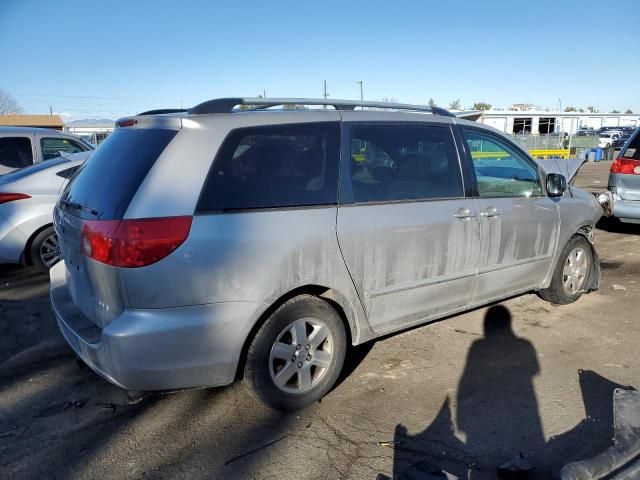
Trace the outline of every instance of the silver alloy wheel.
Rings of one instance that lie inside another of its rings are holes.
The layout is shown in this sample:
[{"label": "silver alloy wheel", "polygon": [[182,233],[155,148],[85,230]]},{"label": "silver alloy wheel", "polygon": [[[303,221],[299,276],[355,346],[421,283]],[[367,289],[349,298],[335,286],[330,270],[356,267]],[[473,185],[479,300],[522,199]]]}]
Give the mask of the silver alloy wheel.
[{"label": "silver alloy wheel", "polygon": [[567,258],[563,271],[563,286],[566,293],[573,295],[577,293],[583,286],[587,277],[589,267],[588,256],[584,248],[580,247],[577,247],[572,250]]},{"label": "silver alloy wheel", "polygon": [[55,264],[60,261],[62,257],[61,252],[56,234],[54,233],[44,239],[40,246],[39,251],[40,259],[47,267],[51,267]]},{"label": "silver alloy wheel", "polygon": [[269,368],[271,377],[277,387],[281,390],[288,393],[303,393],[315,387],[328,371],[333,359],[334,349],[334,344],[331,332],[325,323],[320,320],[311,318],[303,318],[295,321],[288,326],[280,333],[271,349],[269,360]]}]

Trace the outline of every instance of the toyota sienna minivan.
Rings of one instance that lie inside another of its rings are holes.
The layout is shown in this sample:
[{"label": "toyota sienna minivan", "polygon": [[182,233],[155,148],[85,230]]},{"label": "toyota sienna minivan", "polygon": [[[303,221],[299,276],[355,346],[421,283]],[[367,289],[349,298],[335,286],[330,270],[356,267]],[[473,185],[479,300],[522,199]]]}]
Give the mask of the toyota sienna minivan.
[{"label": "toyota sienna minivan", "polygon": [[[299,409],[324,396],[336,382],[348,348],[387,334],[519,294],[533,291],[553,303],[565,304],[598,287],[600,272],[591,237],[602,210],[592,195],[568,184],[562,174],[546,172],[525,152],[494,128],[456,118],[444,109],[387,103],[296,99],[214,99],[185,111],[157,110],[118,120],[116,129],[81,168],[62,193],[55,210],[54,221],[64,260],[51,269],[51,299],[61,332],[78,356],[105,379],[129,391],[159,391],[226,385],[241,377],[265,403],[280,409]],[[306,105],[295,109],[275,109],[284,105]]]}]

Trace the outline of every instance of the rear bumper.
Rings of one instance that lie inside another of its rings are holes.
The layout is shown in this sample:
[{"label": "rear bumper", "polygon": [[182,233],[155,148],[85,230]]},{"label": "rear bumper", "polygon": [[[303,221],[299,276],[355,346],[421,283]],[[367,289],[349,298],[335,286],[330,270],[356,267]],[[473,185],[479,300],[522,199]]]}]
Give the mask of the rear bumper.
[{"label": "rear bumper", "polygon": [[612,215],[623,222],[636,223],[640,223],[640,201],[634,201],[622,200],[619,195],[615,194],[613,196],[613,204]]},{"label": "rear bumper", "polygon": [[265,307],[263,304],[250,302],[231,302],[173,308],[138,310],[126,310],[103,329],[93,324],[73,303],[66,284],[64,263],[60,262],[51,269],[51,297],[53,309],[58,325],[65,339],[80,358],[96,372],[115,385],[130,390],[152,391],[227,385],[234,380],[243,344],[254,322]]}]

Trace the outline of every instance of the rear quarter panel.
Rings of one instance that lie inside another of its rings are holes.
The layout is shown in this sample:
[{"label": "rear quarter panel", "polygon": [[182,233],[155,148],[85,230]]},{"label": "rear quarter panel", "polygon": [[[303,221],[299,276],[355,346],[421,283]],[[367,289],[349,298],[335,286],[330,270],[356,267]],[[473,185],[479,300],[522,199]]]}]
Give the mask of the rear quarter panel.
[{"label": "rear quarter panel", "polygon": [[608,182],[608,186],[616,186],[616,194],[619,195],[622,200],[635,201],[640,201],[640,175],[620,174],[611,173]]},{"label": "rear quarter panel", "polygon": [[31,198],[8,203],[3,205],[2,212],[3,221],[5,221],[12,225],[15,230],[20,233],[20,237],[13,237],[22,239],[20,250],[21,253],[25,248],[29,239],[39,230],[43,227],[52,224],[53,210],[57,197],[54,195],[36,195]]},{"label": "rear quarter panel", "polygon": [[247,333],[261,314],[282,296],[299,287],[313,285],[331,288],[336,294],[335,299],[344,309],[350,324],[354,343],[370,337],[370,332],[358,297],[339,250],[336,234],[336,207],[270,210],[220,214],[199,214],[195,216],[188,239],[176,251],[156,264],[141,268],[117,270],[126,306],[133,308],[162,308],[228,302],[257,302],[263,305],[256,313],[256,318],[236,320],[245,323]]}]

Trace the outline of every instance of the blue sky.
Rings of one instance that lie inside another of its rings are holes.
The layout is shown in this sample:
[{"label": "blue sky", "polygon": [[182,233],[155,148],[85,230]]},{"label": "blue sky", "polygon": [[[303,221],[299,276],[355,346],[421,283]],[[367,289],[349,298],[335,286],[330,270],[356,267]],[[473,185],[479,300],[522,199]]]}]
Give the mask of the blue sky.
[{"label": "blue sky", "polygon": [[66,1],[0,0],[0,88],[13,94],[27,113],[48,113],[49,108],[76,118],[118,117],[151,108],[189,106],[204,100],[224,96],[256,96],[265,90],[268,96],[321,97],[323,79],[332,98],[359,98],[358,80],[363,80],[365,100],[392,98],[402,102],[425,103],[432,97],[442,107],[459,97],[464,107],[483,100],[497,106],[526,102],[548,107],[573,105],[577,106],[640,111],[640,0],[594,1],[390,1],[232,1]]}]

